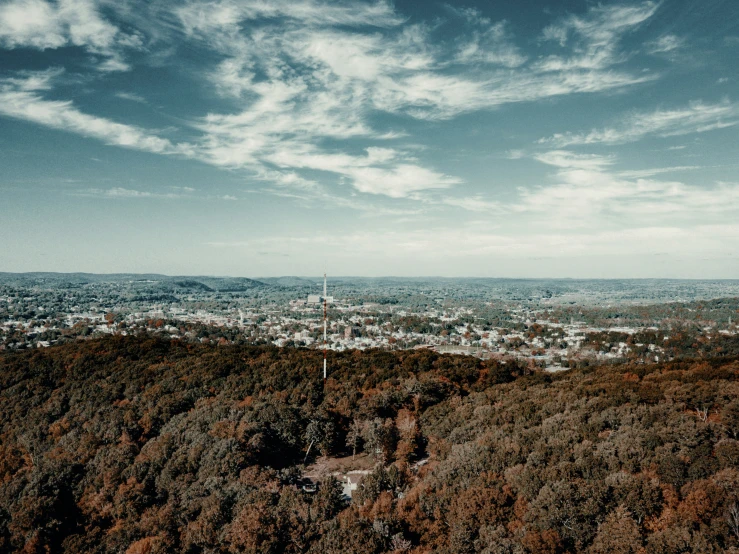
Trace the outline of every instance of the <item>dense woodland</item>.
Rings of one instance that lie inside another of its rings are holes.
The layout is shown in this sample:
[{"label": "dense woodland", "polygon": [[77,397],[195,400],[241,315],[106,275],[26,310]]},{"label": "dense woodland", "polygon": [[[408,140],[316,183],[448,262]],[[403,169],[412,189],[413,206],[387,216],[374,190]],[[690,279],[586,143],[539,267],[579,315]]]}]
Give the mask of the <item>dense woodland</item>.
[{"label": "dense woodland", "polygon": [[[0,356],[0,551],[42,552],[333,553],[397,552],[500,553],[683,553],[739,552],[739,361],[732,348],[662,364],[589,367],[554,375],[532,372],[523,365],[429,352],[353,351],[329,354],[332,375],[324,387],[319,377],[319,351],[261,346],[211,346],[141,337],[109,337]],[[301,486],[303,464],[314,456],[350,456],[353,450],[370,453],[376,465],[348,503],[337,481],[326,475],[314,492]]]}]

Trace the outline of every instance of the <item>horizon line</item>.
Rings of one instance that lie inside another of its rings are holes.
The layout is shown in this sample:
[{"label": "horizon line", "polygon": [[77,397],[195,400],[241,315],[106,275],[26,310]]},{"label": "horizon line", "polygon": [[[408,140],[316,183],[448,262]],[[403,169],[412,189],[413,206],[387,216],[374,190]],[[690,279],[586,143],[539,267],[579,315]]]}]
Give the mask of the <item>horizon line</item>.
[{"label": "horizon line", "polygon": [[[466,275],[468,276],[418,275],[335,275],[333,279],[438,279],[480,279],[503,280],[528,280],[532,281],[543,280],[599,281],[739,281],[739,277],[733,278],[711,277],[694,278],[662,276],[658,277],[539,277],[518,276],[512,277]],[[321,279],[322,275],[311,276],[303,275],[284,275],[260,276],[197,274],[172,274],[152,272],[119,272],[101,273],[85,271],[0,271],[0,275],[15,275],[19,276],[38,275],[76,275],[111,276],[151,276],[171,278],[209,278],[232,279],[248,279],[252,280],[289,278],[304,279]]]}]

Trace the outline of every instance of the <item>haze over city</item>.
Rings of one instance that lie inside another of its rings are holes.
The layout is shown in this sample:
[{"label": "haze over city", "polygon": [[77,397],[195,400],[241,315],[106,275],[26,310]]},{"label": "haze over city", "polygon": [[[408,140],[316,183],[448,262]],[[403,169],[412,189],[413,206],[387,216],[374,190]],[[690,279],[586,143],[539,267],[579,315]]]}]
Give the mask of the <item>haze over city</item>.
[{"label": "haze over city", "polygon": [[244,276],[315,275],[326,269],[334,275],[417,275],[517,277],[635,277],[736,278],[739,267],[738,94],[739,6],[733,1],[593,2],[440,2],[198,1],[11,0],[0,3],[0,151],[2,203],[0,267],[7,271],[147,272]]}]

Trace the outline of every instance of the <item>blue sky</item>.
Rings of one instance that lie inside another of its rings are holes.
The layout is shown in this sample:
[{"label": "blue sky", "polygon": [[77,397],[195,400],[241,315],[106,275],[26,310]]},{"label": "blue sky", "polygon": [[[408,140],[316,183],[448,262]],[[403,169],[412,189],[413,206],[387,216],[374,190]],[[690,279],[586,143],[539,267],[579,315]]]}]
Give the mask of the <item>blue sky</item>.
[{"label": "blue sky", "polygon": [[149,272],[256,276],[333,274],[534,277],[640,277],[739,278],[739,4],[733,0],[638,2],[473,2],[265,0],[114,1],[110,0],[0,0],[0,188],[2,201],[0,270],[13,271]]}]

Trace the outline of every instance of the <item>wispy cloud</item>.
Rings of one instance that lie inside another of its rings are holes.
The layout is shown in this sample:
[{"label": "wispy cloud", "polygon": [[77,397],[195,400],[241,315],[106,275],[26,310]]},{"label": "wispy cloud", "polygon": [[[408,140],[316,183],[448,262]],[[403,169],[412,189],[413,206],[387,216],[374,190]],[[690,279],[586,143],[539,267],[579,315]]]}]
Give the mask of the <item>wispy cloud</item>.
[{"label": "wispy cloud", "polygon": [[[388,131],[374,128],[370,116],[377,111],[429,120],[448,119],[467,112],[564,95],[617,89],[653,80],[655,74],[619,72],[608,66],[617,61],[615,54],[595,67],[574,66],[548,67],[521,54],[505,22],[492,22],[475,10],[457,11],[470,25],[470,33],[441,45],[430,26],[407,23],[388,2],[328,4],[306,1],[295,4],[248,2],[187,3],[176,11],[186,35],[226,57],[208,75],[216,90],[247,105],[236,113],[211,113],[195,125],[204,133],[202,158],[217,166],[258,168],[262,177],[277,167],[283,176],[305,171],[329,172],[352,185],[359,192],[405,198],[416,192],[456,186],[462,180],[420,165],[402,149],[394,152],[391,159],[380,160],[327,147],[324,139],[388,140]],[[561,25],[576,28],[594,49],[607,48],[612,55],[616,46],[606,46],[656,11],[652,2],[622,11],[594,9],[581,24],[571,17]],[[305,181],[293,180],[297,191],[306,195]],[[244,23],[259,18],[271,23],[252,27]],[[283,189],[288,186],[282,178],[274,183]]]},{"label": "wispy cloud", "polygon": [[554,184],[520,188],[518,200],[510,204],[509,208],[515,213],[551,213],[550,224],[557,226],[575,228],[595,227],[611,216],[623,224],[629,222],[636,226],[659,221],[670,221],[684,225],[688,219],[703,219],[721,214],[739,214],[739,185],[723,182],[702,186],[689,185],[678,181],[664,181],[646,178],[657,174],[690,170],[692,166],[680,166],[639,171],[614,171],[612,167],[616,160],[611,157],[580,155],[565,151],[553,151],[535,156],[537,160],[557,168],[553,176]]},{"label": "wispy cloud", "polygon": [[660,174],[679,172],[686,171],[691,171],[701,169],[701,166],[675,166],[673,167],[666,167],[637,170],[627,170],[618,172],[619,177],[632,178],[642,178],[649,177]]},{"label": "wispy cloud", "polygon": [[92,197],[110,199],[163,199],[167,200],[182,199],[238,201],[237,197],[233,195],[203,195],[193,194],[195,189],[188,187],[170,187],[175,192],[161,192],[131,189],[123,187],[112,187],[107,189],[95,188],[82,189],[73,193],[78,196]]},{"label": "wispy cloud", "polygon": [[300,22],[304,24],[337,25],[357,26],[370,25],[381,27],[393,26],[402,23],[404,19],[396,13],[391,3],[386,1],[334,3],[311,0],[272,0],[268,2],[261,0],[243,0],[239,2],[224,1],[206,2],[189,0],[182,6],[174,9],[188,32],[199,32],[208,34],[214,29],[230,30],[240,22],[261,19],[275,20],[281,18]]},{"label": "wispy cloud", "polygon": [[647,44],[648,52],[654,54],[671,52],[679,48],[683,45],[683,40],[674,35],[668,34],[662,36],[655,40],[650,42]]},{"label": "wispy cloud", "polygon": [[59,71],[47,71],[38,73],[28,73],[20,77],[0,80],[0,115],[28,121],[44,126],[95,138],[108,144],[161,154],[176,154],[188,156],[193,155],[191,146],[186,144],[175,144],[144,129],[134,126],[115,122],[105,118],[89,115],[78,110],[71,101],[45,100],[40,93],[50,88],[55,77],[59,75]]},{"label": "wispy cloud", "polygon": [[616,126],[602,129],[595,129],[587,133],[572,133],[556,134],[550,137],[539,139],[539,143],[564,147],[574,145],[597,144],[621,144],[636,141],[650,135],[664,137],[706,132],[739,124],[739,105],[726,100],[719,103],[711,104],[692,102],[688,106],[669,110],[663,109],[645,113],[635,113],[624,117],[621,123]]},{"label": "wispy cloud", "polygon": [[605,156],[589,154],[580,154],[562,150],[556,150],[534,155],[534,158],[543,163],[561,168],[571,169],[594,170],[601,170],[614,163],[614,158],[611,156]]},{"label": "wispy cloud", "polygon": [[587,70],[596,70],[603,69],[624,60],[624,56],[619,49],[619,41],[624,34],[634,31],[640,25],[654,15],[659,5],[655,2],[647,2],[628,6],[624,4],[594,7],[583,16],[572,15],[545,28],[543,32],[543,40],[558,42],[561,47],[570,46],[569,55],[550,55],[537,64],[539,68],[546,71],[556,71],[582,69]]},{"label": "wispy cloud", "polygon": [[64,73],[64,68],[58,67],[54,67],[41,71],[21,71],[12,76],[6,77],[0,80],[0,84],[4,90],[9,90],[14,89],[20,91],[47,91],[53,88],[53,83],[59,79]]},{"label": "wispy cloud", "polygon": [[159,193],[148,191],[142,191],[133,189],[129,189],[121,187],[113,187],[108,189],[92,188],[77,191],[76,195],[117,199],[145,198],[175,199],[185,197],[180,193]]},{"label": "wispy cloud", "polygon": [[115,97],[121,99],[130,101],[144,104],[148,103],[146,99],[140,95],[135,93],[122,91],[115,92]]},{"label": "wispy cloud", "polygon": [[142,37],[136,33],[124,32],[101,15],[97,0],[60,0],[54,3],[43,0],[12,0],[0,6],[0,44],[6,48],[28,47],[42,50],[60,48],[66,46],[76,46],[85,48],[88,52],[106,58],[97,66],[100,71],[126,71],[130,66],[124,61],[123,53],[126,49],[142,47]]},{"label": "wispy cloud", "polygon": [[[537,101],[559,96],[617,90],[656,79],[655,73],[615,68],[623,59],[618,41],[656,13],[655,2],[592,8],[583,15],[566,17],[545,28],[543,48],[549,52],[552,40],[560,44],[560,53],[532,59],[522,53],[507,22],[485,19],[478,10],[456,10],[467,26],[464,33],[451,36],[436,33],[437,26],[409,22],[389,1],[351,1],[334,3],[312,0],[187,1],[172,9],[180,40],[194,41],[220,60],[196,76],[208,79],[215,91],[238,107],[231,111],[222,107],[191,121],[192,131],[200,135],[186,144],[176,144],[152,131],[81,112],[72,102],[46,99],[27,76],[23,83],[5,80],[0,91],[0,114],[99,139],[112,145],[196,159],[215,166],[247,171],[261,180],[272,181],[276,193],[296,197],[337,198],[326,190],[327,183],[344,192],[344,203],[354,205],[345,192],[378,195],[399,199],[420,197],[420,192],[450,189],[463,181],[418,160],[409,148],[377,146],[398,135],[395,129],[378,128],[376,113],[433,121],[448,119],[477,110],[491,110],[506,104]],[[51,48],[72,44],[106,57],[105,68],[125,69],[121,51],[142,45],[142,35],[123,31],[105,19],[94,0],[61,0],[55,4],[39,0],[12,0],[0,14],[0,34],[6,45]],[[39,13],[34,24],[16,16],[27,4]],[[343,144],[352,139],[365,140],[365,152],[347,149]],[[132,101],[144,100],[131,92],[119,91],[116,97]],[[596,163],[571,157],[568,163]],[[468,200],[457,204],[473,208],[476,204]]]},{"label": "wispy cloud", "polygon": [[526,62],[527,58],[513,42],[513,38],[506,21],[493,22],[488,18],[482,17],[478,10],[469,9],[460,13],[472,24],[473,28],[470,34],[460,41],[460,46],[456,56],[456,61],[463,63],[471,63],[499,65],[511,68],[519,67]]},{"label": "wispy cloud", "polygon": [[503,202],[486,199],[480,195],[466,197],[446,197],[441,200],[441,203],[473,212],[497,214],[506,212]]},{"label": "wispy cloud", "polygon": [[[418,209],[393,208],[368,202],[364,199],[359,199],[354,196],[343,196],[330,191],[325,185],[314,180],[304,178],[294,171],[272,170],[261,170],[258,174],[258,178],[273,185],[272,188],[265,189],[258,191],[282,197],[294,199],[312,207],[333,208],[344,208],[358,211],[366,215],[379,216],[383,215],[402,216],[417,215],[423,212]],[[412,198],[412,193],[407,195]]]},{"label": "wispy cloud", "polygon": [[56,7],[42,0],[15,0],[0,6],[0,40],[6,48],[12,48],[25,46],[39,49],[56,48],[66,45],[67,41],[57,17]]},{"label": "wispy cloud", "polygon": [[[208,246],[224,249],[236,249],[248,251],[269,251],[277,255],[291,253],[291,248],[298,246],[317,255],[330,254],[331,258],[342,257],[382,258],[386,263],[393,258],[412,259],[415,266],[441,257],[448,260],[460,260],[484,256],[487,261],[494,255],[496,260],[538,257],[555,255],[559,258],[588,255],[594,252],[607,253],[607,257],[653,255],[657,243],[660,252],[672,255],[711,254],[724,255],[739,247],[739,224],[700,225],[687,229],[672,225],[649,225],[613,230],[602,230],[585,234],[562,230],[537,230],[528,234],[510,235],[493,228],[488,224],[471,223],[454,227],[433,227],[403,231],[395,230],[351,232],[339,235],[315,233],[307,233],[299,236],[289,235],[240,240],[209,241]],[[590,276],[601,272],[591,271]],[[627,272],[633,274],[633,267]]]},{"label": "wispy cloud", "polygon": [[367,167],[363,168],[352,167],[347,170],[347,175],[351,177],[355,188],[361,192],[373,194],[383,194],[395,198],[407,197],[411,193],[423,190],[448,188],[462,181],[458,178],[447,176],[425,168],[410,164],[400,164],[390,168]]}]

